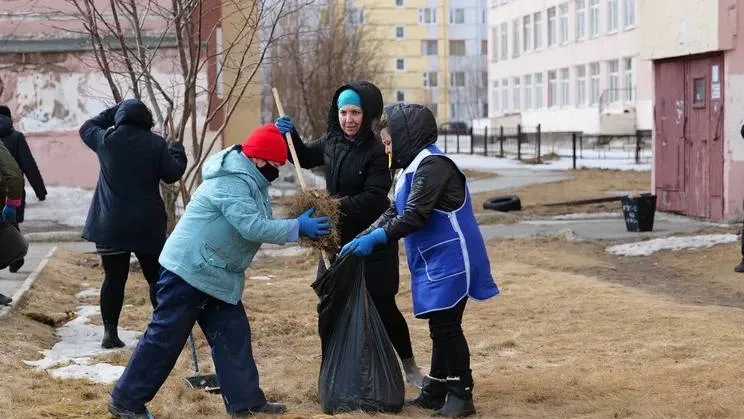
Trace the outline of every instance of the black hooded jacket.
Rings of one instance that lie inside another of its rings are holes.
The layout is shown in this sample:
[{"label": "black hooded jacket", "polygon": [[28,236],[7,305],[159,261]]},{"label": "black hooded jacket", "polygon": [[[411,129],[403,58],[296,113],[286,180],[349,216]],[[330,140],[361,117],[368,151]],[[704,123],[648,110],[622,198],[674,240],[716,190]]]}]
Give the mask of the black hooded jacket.
[{"label": "black hooded jacket", "polygon": [[100,165],[100,174],[83,232],[83,238],[111,248],[153,254],[159,254],[165,241],[167,217],[164,204],[160,194],[160,182],[173,183],[180,179],[186,168],[187,160],[182,143],[168,143],[160,136],[150,131],[153,126],[152,116],[146,106],[139,100],[130,99],[106,110],[83,124],[79,130],[82,141],[97,154]]},{"label": "black hooded jacket", "polygon": [[[440,156],[428,156],[421,161],[414,175],[409,196],[403,213],[399,215],[394,203],[374,225],[385,229],[389,241],[398,240],[414,232],[424,226],[429,219],[434,209],[450,212],[457,209],[465,202],[466,180],[464,176],[450,159]],[[436,142],[438,133],[436,119],[429,109],[424,106],[416,104],[396,104],[385,107],[385,112],[392,140],[393,167],[402,169],[408,166],[423,149]]]},{"label": "black hooded jacket", "polygon": [[[301,168],[325,167],[325,177],[328,194],[341,198],[340,232],[342,245],[349,242],[373,223],[389,207],[389,200],[387,196],[392,184],[391,178],[384,149],[372,131],[372,123],[382,115],[383,101],[380,90],[371,82],[357,82],[339,87],[335,92],[330,105],[327,120],[327,132],[316,140],[303,143],[296,131],[291,134]],[[366,259],[367,287],[371,295],[396,295],[398,288],[398,252],[397,242],[391,241],[388,245],[380,247]],[[361,99],[363,114],[363,123],[353,141],[348,140],[339,125],[337,101],[339,94],[345,89],[351,89],[358,93]]]},{"label": "black hooded jacket", "polygon": [[[0,138],[5,146],[18,164],[21,170],[29,182],[34,191],[37,198],[41,200],[45,199],[47,192],[43,179],[23,133],[15,130],[11,119],[5,115],[0,115]],[[17,210],[17,222],[22,222],[24,218],[25,202],[25,192],[23,193],[21,206]]]}]

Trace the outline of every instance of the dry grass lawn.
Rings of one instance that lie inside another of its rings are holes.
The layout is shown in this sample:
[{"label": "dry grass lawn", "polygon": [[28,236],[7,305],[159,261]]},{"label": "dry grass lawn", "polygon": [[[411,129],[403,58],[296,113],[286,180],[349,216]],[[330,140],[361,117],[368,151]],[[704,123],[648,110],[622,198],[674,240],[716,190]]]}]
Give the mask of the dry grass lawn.
[{"label": "dry grass lawn", "polygon": [[575,170],[565,172],[574,178],[568,180],[554,183],[542,184],[536,184],[514,189],[495,192],[486,192],[473,195],[474,207],[477,212],[483,211],[483,202],[494,196],[515,194],[519,196],[524,210],[514,214],[531,215],[548,215],[565,214],[575,212],[616,212],[620,210],[620,202],[574,206],[562,206],[548,207],[544,204],[556,203],[595,198],[609,197],[608,192],[617,191],[636,191],[643,192],[651,190],[651,177],[650,172],[625,171],[592,169]]},{"label": "dry grass lawn", "polygon": [[[489,245],[494,275],[502,289],[502,296],[484,303],[469,303],[463,324],[471,347],[478,418],[744,418],[744,338],[742,302],[732,304],[744,290],[744,277],[735,276],[730,270],[737,261],[735,246],[721,246],[701,251],[669,252],[646,258],[622,258],[606,255],[598,245],[553,239],[492,241]],[[65,313],[80,303],[72,297],[86,281],[98,286],[102,275],[94,257],[61,251],[40,276],[21,309],[0,320],[0,341],[4,342],[0,365],[5,379],[0,381],[0,409],[7,418],[106,418],[105,405],[110,386],[91,384],[81,380],[60,381],[22,365],[21,359],[38,359],[38,351],[54,345],[53,329],[24,315],[30,312]],[[254,349],[267,397],[288,403],[291,411],[283,419],[322,418],[317,401],[317,376],[320,359],[315,310],[316,297],[309,286],[314,277],[316,259],[311,256],[298,259],[261,259],[248,275],[276,275],[272,281],[248,281],[244,299],[254,332]],[[182,378],[192,374],[188,351],[184,351],[173,373],[150,407],[158,418],[226,418],[220,397],[185,389]],[[143,330],[150,315],[144,279],[137,273],[130,278],[127,301],[122,318],[124,326]],[[430,346],[426,321],[412,319],[408,275],[403,275],[398,301],[409,322],[418,362],[428,366]],[[201,333],[197,334],[202,365],[209,367],[208,349]],[[410,418],[430,417],[424,410],[407,408],[398,416]],[[126,352],[106,357],[109,362],[126,363]],[[367,418],[365,413],[338,415],[343,418]],[[393,415],[374,415],[382,419]]]}]

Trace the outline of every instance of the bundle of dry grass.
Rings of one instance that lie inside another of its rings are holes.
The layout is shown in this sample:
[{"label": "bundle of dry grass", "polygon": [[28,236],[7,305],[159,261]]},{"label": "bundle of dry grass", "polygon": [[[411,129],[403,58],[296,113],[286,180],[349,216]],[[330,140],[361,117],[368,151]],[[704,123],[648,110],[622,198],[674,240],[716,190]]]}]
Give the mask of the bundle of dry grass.
[{"label": "bundle of dry grass", "polygon": [[335,254],[339,249],[340,243],[339,226],[340,210],[339,199],[332,197],[324,190],[312,189],[300,191],[293,197],[288,210],[290,217],[297,217],[311,207],[315,208],[314,216],[326,216],[330,218],[332,226],[331,233],[316,240],[312,240],[305,237],[301,238],[299,244],[304,247],[309,247],[319,250],[323,250],[330,254]]}]

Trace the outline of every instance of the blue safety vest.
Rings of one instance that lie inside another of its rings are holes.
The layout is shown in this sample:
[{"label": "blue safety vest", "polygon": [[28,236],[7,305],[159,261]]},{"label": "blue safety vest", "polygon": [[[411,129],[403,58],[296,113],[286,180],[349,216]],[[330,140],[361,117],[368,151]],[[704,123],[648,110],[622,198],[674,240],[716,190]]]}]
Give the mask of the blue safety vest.
[{"label": "blue safety vest", "polygon": [[[467,296],[477,300],[486,300],[500,293],[492,277],[490,270],[490,265],[484,241],[473,212],[469,191],[466,186],[464,204],[455,211],[447,212],[435,209],[427,222],[422,228],[407,236],[404,240],[412,282],[413,306],[415,317],[431,312],[451,308]],[[395,201],[398,214],[404,213],[414,176],[421,161],[428,156],[437,155],[449,158],[434,145],[430,145],[419,153],[411,163],[398,177],[395,190]]]}]

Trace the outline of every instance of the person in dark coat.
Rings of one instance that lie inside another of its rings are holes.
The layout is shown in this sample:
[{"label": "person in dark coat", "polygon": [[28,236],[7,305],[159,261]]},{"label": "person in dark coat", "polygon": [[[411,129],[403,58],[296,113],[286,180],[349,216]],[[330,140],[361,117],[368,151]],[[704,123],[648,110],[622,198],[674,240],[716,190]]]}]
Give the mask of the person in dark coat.
[{"label": "person in dark coat", "polygon": [[97,154],[100,165],[100,173],[83,232],[82,237],[95,243],[102,261],[105,277],[101,290],[100,304],[104,328],[103,348],[124,347],[117,333],[119,315],[122,309],[125,286],[128,276],[131,252],[135,254],[150,288],[150,299],[154,309],[156,304],[155,293],[160,268],[158,258],[166,239],[167,217],[165,206],[160,194],[160,180],[170,184],[178,181],[185,172],[187,160],[183,145],[175,142],[169,144],[160,136],[150,131],[154,125],[150,110],[139,99],[129,99],[104,111],[81,126],[80,135],[85,144]]},{"label": "person in dark coat", "polygon": [[419,396],[408,403],[436,411],[433,416],[448,417],[464,417],[476,414],[472,396],[473,384],[469,348],[462,329],[462,319],[467,299],[486,300],[500,293],[492,277],[486,247],[474,214],[465,176],[451,159],[434,145],[437,140],[437,126],[435,117],[426,106],[411,104],[397,104],[386,107],[385,116],[377,125],[387,154],[391,155],[391,167],[403,169],[395,184],[395,200],[388,211],[363,234],[342,248],[341,256],[350,252],[361,257],[370,254],[375,247],[392,243],[404,238],[409,268],[411,274],[414,315],[418,318],[428,319],[432,344],[432,358],[431,369]]},{"label": "person in dark coat", "polygon": [[[10,153],[4,145],[0,142],[0,196],[2,196],[0,203],[4,202],[4,206],[0,215],[0,221],[14,225],[17,225],[16,220],[17,209],[20,205],[24,185],[22,172],[18,165]],[[0,294],[0,305],[8,305],[12,302],[12,298]],[[11,261],[12,264],[16,261]]]},{"label": "person in dark coat", "polygon": [[[11,110],[6,106],[1,104],[0,109],[0,138],[17,163],[33,189],[38,200],[43,202],[46,198],[47,192],[43,179],[23,133],[15,130],[13,126]],[[21,204],[17,209],[16,222],[16,227],[20,232],[19,224],[23,222],[25,210],[26,195],[24,190],[22,197]],[[21,268],[24,263],[24,259],[22,257],[9,266],[10,272],[16,272]]]},{"label": "person in dark coat", "polygon": [[[326,133],[316,140],[304,144],[295,129],[289,116],[282,116],[275,123],[283,134],[291,133],[301,168],[325,166],[326,191],[331,195],[341,198],[339,228],[342,246],[349,242],[379,217],[389,205],[388,193],[392,184],[384,150],[372,131],[372,123],[381,116],[383,108],[383,99],[380,91],[373,83],[361,81],[341,86],[335,92],[328,112]],[[397,242],[379,248],[365,260],[365,281],[367,289],[384,324],[388,335],[404,366],[407,381],[419,388],[423,379],[416,364],[412,349],[408,326],[395,301],[399,286],[399,263]],[[326,271],[321,260],[318,271],[318,278]]]}]

